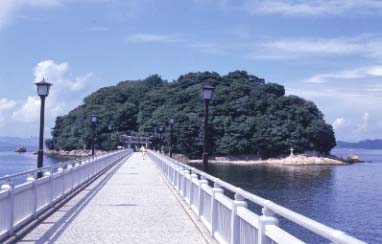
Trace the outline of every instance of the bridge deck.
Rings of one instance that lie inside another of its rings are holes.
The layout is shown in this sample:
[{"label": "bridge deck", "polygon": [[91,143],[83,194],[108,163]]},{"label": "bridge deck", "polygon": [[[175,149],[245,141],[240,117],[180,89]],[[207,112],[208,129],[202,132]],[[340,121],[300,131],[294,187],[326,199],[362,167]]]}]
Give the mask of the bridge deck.
[{"label": "bridge deck", "polygon": [[139,153],[134,153],[131,157],[115,167],[99,178],[47,219],[22,239],[19,243],[61,243],[65,244],[98,243],[146,243],[177,243],[207,243],[201,233],[192,221],[174,195],[160,176],[159,171],[150,159],[143,160]]}]

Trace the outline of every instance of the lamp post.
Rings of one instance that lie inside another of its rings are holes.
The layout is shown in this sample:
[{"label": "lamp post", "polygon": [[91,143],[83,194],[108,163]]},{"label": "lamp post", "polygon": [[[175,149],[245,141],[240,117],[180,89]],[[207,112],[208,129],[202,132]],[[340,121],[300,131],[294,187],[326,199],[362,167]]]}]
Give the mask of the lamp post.
[{"label": "lamp post", "polygon": [[96,125],[97,117],[94,115],[91,116],[92,128],[92,154],[93,158],[95,154],[95,133]]},{"label": "lamp post", "polygon": [[108,126],[108,141],[110,150],[113,150],[113,146],[111,144],[111,140],[112,126],[110,123]]},{"label": "lamp post", "polygon": [[159,152],[162,153],[162,134],[164,130],[163,126],[162,128],[161,126],[159,129]]},{"label": "lamp post", "polygon": [[209,102],[212,98],[213,92],[215,89],[215,88],[209,85],[204,85],[202,88],[201,96],[205,103],[204,118],[204,137],[203,152],[202,157],[203,163],[203,167],[207,167],[208,163],[208,116]]},{"label": "lamp post", "polygon": [[173,133],[173,126],[175,122],[176,121],[172,118],[169,119],[170,131],[169,146],[169,157],[172,158],[172,149]]},{"label": "lamp post", "polygon": [[[40,121],[39,142],[39,147],[38,154],[37,167],[42,169],[43,165],[43,148],[44,128],[44,124],[45,102],[45,98],[49,95],[49,91],[52,84],[46,82],[44,78],[43,80],[34,84],[37,86],[37,93],[41,100],[40,113]],[[41,178],[43,176],[43,172],[39,171],[37,175],[37,178]]]}]

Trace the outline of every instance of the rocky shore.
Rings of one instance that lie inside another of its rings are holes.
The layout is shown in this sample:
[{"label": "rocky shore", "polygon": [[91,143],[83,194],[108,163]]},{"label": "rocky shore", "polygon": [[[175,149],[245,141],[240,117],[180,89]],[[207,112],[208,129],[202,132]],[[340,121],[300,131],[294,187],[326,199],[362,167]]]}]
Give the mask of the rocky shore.
[{"label": "rocky shore", "polygon": [[[49,150],[47,149],[43,151],[45,155],[53,156],[72,157],[85,157],[93,155],[91,150],[73,150],[69,151],[61,150]],[[105,152],[106,151],[96,150],[95,153],[97,155],[104,154]]]},{"label": "rocky shore", "polygon": [[[258,164],[281,165],[295,165],[293,166],[300,165],[345,165],[350,163],[338,157],[333,156],[329,157],[308,156],[302,155],[296,155],[294,156],[289,156],[284,158],[272,159],[262,160],[250,159],[234,159],[226,157],[217,157],[209,160],[210,163],[216,163],[239,164],[243,164],[247,165],[252,164]],[[201,163],[201,160],[188,160],[189,163]]]}]

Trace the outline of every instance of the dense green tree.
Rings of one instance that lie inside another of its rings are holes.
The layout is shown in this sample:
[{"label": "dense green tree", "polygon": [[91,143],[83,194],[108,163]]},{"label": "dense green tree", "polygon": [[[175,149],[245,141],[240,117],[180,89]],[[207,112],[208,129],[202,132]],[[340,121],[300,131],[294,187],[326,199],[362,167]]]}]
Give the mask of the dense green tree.
[{"label": "dense green tree", "polygon": [[[97,135],[96,148],[111,149],[120,144],[118,136],[122,133],[152,133],[160,127],[166,127],[168,118],[173,117],[176,121],[174,128],[174,152],[183,153],[193,158],[201,156],[203,137],[203,102],[200,98],[200,92],[201,86],[207,83],[217,87],[210,105],[210,124],[209,133],[211,137],[209,148],[215,155],[256,154],[262,157],[272,157],[288,154],[291,146],[298,152],[303,152],[307,150],[316,150],[322,153],[328,153],[335,145],[335,139],[332,127],[324,122],[323,115],[313,103],[296,96],[285,96],[285,88],[279,84],[267,83],[263,80],[244,71],[236,71],[223,76],[213,72],[188,73],[171,82],[164,81],[156,74],[143,80],[133,81],[124,81],[114,86],[103,88],[85,98],[83,104],[71,111],[68,115],[57,118],[52,133],[53,138],[46,143],[51,148],[73,149],[78,148],[90,148],[92,135],[90,119],[90,115],[94,114],[98,116],[96,131]],[[158,145],[158,138],[154,138],[154,144]],[[163,137],[168,139],[168,129]],[[110,125],[113,129],[109,130]]]}]

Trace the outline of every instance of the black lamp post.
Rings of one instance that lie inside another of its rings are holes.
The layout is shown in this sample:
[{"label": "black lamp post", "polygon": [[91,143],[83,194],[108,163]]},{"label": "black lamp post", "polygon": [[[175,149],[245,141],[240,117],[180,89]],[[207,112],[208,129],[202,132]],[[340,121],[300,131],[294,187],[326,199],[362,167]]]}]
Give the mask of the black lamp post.
[{"label": "black lamp post", "polygon": [[159,152],[162,153],[162,134],[164,130],[163,126],[162,128],[161,126],[159,129]]},{"label": "black lamp post", "polygon": [[94,115],[91,116],[92,128],[92,156],[96,155],[95,154],[95,133],[96,125],[97,117]]},{"label": "black lamp post", "polygon": [[[34,84],[37,86],[37,93],[41,100],[40,113],[40,121],[39,142],[39,147],[37,165],[38,169],[43,167],[43,148],[44,128],[44,124],[45,102],[45,98],[49,95],[49,91],[52,84],[46,82],[44,78],[43,80]],[[37,177],[40,178],[43,176],[43,172],[38,172]]]},{"label": "black lamp post", "polygon": [[172,118],[169,119],[170,130],[169,145],[169,157],[172,158],[172,149],[173,133],[173,126],[175,122],[176,121]]},{"label": "black lamp post", "polygon": [[204,137],[203,152],[202,157],[203,163],[203,167],[206,167],[208,164],[208,114],[209,102],[212,98],[213,92],[215,89],[215,88],[209,85],[204,85],[202,88],[201,96],[205,103],[204,118]]},{"label": "black lamp post", "polygon": [[109,124],[108,127],[108,141],[110,150],[113,150],[113,146],[111,144],[111,137],[112,129],[112,125]]}]

